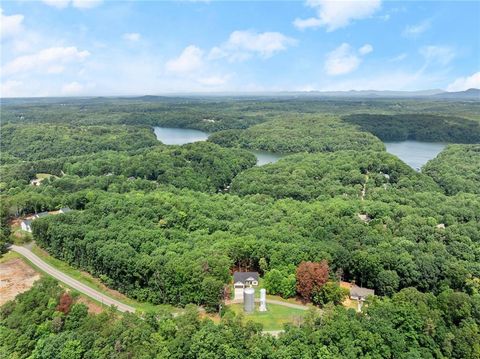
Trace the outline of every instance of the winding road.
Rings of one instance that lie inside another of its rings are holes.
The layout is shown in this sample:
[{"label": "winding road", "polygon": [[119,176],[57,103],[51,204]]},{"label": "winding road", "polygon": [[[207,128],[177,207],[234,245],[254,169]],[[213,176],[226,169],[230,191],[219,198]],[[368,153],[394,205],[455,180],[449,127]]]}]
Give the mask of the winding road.
[{"label": "winding road", "polygon": [[118,301],[105,295],[69,276],[49,265],[27,248],[20,246],[12,245],[11,249],[24,257],[41,270],[74,289],[91,298],[108,306],[114,305],[120,312],[135,312],[135,308],[132,307]]},{"label": "winding road", "polygon": [[[120,312],[135,312],[135,308],[120,302],[80,282],[48,264],[35,254],[27,247],[12,245],[10,249],[20,254],[41,270],[72,288],[91,298],[108,306],[114,305]],[[308,306],[280,301],[272,299],[267,299],[267,304],[274,304],[301,310],[309,310]],[[277,331],[265,331],[265,333],[276,335],[284,331],[281,330]],[[235,301],[231,301],[230,304],[237,302]],[[256,299],[257,303],[260,299]]]}]

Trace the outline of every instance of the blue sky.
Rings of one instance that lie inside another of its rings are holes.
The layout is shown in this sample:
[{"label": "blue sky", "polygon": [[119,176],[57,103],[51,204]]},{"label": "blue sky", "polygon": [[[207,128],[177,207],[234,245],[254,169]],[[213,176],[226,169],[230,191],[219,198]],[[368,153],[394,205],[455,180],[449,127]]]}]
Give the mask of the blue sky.
[{"label": "blue sky", "polygon": [[141,95],[180,92],[349,90],[353,89],[408,90],[439,88],[454,91],[480,86],[480,1],[331,1],[327,0],[243,2],[221,1],[137,1],[59,0],[31,1],[19,0],[1,2],[1,96]]}]

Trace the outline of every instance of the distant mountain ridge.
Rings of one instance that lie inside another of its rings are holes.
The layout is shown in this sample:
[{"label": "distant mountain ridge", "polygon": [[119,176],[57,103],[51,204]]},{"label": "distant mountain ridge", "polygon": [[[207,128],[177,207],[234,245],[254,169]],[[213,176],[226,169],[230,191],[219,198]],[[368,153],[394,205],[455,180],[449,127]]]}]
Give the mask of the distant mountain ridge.
[{"label": "distant mountain ridge", "polygon": [[469,89],[464,91],[452,92],[445,92],[432,95],[432,97],[436,98],[451,99],[461,99],[476,100],[480,100],[480,89],[472,88]]},{"label": "distant mountain ridge", "polygon": [[[122,99],[139,100],[153,102],[164,99],[183,98],[197,98],[197,99],[214,97],[251,98],[261,97],[268,98],[296,98],[300,97],[317,98],[367,99],[384,98],[415,98],[432,99],[480,100],[480,89],[474,88],[467,89],[469,90],[454,92],[449,92],[439,89],[432,89],[412,91],[378,90],[360,90],[338,91],[297,91],[257,92],[200,92],[170,93],[147,95],[117,96],[119,95],[105,96],[58,97],[40,97],[34,98],[38,101],[48,103],[52,101],[64,101],[70,99],[78,100],[99,101],[110,99]],[[11,103],[22,103],[32,98],[0,98],[0,105]]]}]

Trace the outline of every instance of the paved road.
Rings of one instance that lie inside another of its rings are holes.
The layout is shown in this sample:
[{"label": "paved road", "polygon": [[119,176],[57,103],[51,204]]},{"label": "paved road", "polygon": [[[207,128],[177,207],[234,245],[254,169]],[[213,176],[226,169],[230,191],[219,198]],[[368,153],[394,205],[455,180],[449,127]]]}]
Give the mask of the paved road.
[{"label": "paved road", "polygon": [[103,294],[74,279],[51,266],[45,262],[31,251],[30,249],[12,244],[11,249],[27,259],[43,271],[60,281],[80,292],[108,306],[114,305],[120,312],[135,312],[135,308],[122,303]]}]

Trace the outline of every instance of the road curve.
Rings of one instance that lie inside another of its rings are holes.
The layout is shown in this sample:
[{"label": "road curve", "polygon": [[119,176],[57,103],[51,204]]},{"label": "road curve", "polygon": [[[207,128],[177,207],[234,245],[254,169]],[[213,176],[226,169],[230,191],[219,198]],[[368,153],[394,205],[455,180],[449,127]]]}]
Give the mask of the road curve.
[{"label": "road curve", "polygon": [[122,303],[105,295],[74,279],[51,266],[45,262],[30,250],[24,247],[12,245],[11,250],[15,251],[27,259],[43,271],[60,281],[89,297],[108,306],[114,305],[120,312],[135,312],[135,308]]}]

